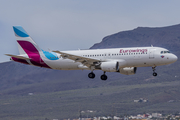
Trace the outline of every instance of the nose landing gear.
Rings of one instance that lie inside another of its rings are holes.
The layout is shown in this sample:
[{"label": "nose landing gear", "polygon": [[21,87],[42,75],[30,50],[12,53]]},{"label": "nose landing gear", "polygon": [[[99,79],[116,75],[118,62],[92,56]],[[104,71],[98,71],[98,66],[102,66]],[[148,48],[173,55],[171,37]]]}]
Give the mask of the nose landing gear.
[{"label": "nose landing gear", "polygon": [[152,67],[153,71],[153,76],[157,76],[157,73],[155,72],[156,68],[155,70],[156,67]]}]

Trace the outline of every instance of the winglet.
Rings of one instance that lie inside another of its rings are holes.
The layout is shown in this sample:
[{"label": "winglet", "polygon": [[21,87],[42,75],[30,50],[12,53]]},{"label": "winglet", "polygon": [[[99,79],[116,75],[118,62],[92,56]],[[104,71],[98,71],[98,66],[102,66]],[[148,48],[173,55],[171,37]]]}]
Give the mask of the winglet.
[{"label": "winglet", "polygon": [[57,50],[58,51],[51,51],[59,54],[62,54],[62,52],[61,52]]}]

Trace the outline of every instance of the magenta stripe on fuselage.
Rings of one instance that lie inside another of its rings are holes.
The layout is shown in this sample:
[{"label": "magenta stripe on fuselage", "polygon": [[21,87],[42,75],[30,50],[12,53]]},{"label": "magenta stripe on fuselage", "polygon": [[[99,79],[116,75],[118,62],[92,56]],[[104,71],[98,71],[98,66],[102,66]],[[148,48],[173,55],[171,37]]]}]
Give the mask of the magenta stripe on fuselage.
[{"label": "magenta stripe on fuselage", "polygon": [[32,64],[38,66],[42,67],[51,68],[45,63],[44,62],[41,58],[39,52],[32,43],[31,43],[27,41],[23,41],[19,40],[17,41],[19,44],[27,54],[31,60],[30,60]]}]

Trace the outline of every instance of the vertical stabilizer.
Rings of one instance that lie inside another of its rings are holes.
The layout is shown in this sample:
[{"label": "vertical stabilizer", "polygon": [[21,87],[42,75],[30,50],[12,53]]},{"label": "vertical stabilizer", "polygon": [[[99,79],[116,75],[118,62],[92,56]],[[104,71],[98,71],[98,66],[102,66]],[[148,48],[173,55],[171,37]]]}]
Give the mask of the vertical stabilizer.
[{"label": "vertical stabilizer", "polygon": [[[47,68],[51,68],[42,60],[41,55],[42,51],[38,46],[28,34],[21,26],[13,26],[13,28],[16,38],[19,50],[20,55],[23,55],[23,58],[22,56],[20,57],[14,56],[11,58],[15,61],[20,62],[27,64],[31,64],[37,66],[45,67]],[[13,55],[9,55],[7,56],[11,56]],[[29,57],[26,57],[27,56]]]},{"label": "vertical stabilizer", "polygon": [[18,46],[19,52],[21,54],[25,54],[36,53],[42,50],[38,47],[38,46],[28,34],[21,26],[13,26],[13,28],[16,38]]}]

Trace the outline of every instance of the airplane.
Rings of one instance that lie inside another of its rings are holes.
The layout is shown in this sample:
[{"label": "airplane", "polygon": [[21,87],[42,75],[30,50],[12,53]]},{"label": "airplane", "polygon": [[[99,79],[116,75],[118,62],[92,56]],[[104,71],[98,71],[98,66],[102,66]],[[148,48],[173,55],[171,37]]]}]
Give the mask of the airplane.
[{"label": "airplane", "polygon": [[95,78],[94,70],[101,70],[104,72],[101,76],[101,80],[107,80],[107,75],[104,73],[108,72],[117,72],[126,75],[132,75],[136,73],[137,67],[152,67],[153,72],[153,76],[157,76],[157,73],[155,71],[156,66],[167,65],[173,63],[177,61],[177,56],[171,53],[167,49],[159,47],[136,47],[122,48],[100,49],[79,50],[71,51],[45,51],[39,48],[39,47],[33,40],[25,30],[20,26],[13,26],[13,28],[18,46],[19,51],[20,55],[18,55],[4,54],[11,57],[10,60],[17,62],[23,63],[28,65],[32,65],[47,68],[61,70],[91,70],[91,71],[88,75],[88,77],[92,79]]}]

